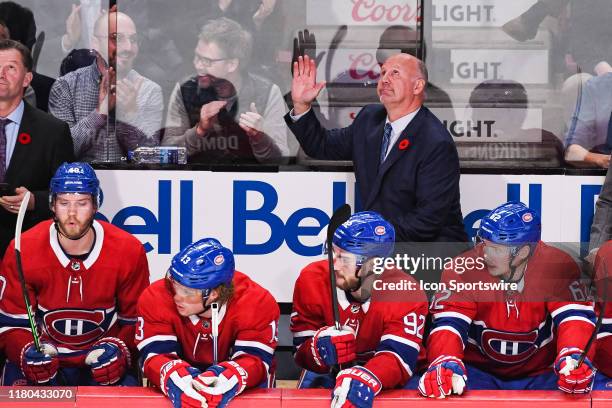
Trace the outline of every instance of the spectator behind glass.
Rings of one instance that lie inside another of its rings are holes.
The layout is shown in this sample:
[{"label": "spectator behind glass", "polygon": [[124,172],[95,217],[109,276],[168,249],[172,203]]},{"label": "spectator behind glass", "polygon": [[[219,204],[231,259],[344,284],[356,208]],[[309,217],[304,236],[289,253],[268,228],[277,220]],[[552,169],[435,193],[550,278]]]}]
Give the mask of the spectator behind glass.
[{"label": "spectator behind glass", "polygon": [[[51,114],[69,123],[75,146],[75,154],[79,160],[117,162],[129,152],[139,146],[151,146],[159,144],[159,133],[163,112],[163,104],[161,88],[155,83],[141,75],[132,68],[134,60],[138,53],[138,39],[135,25],[128,15],[118,12],[111,12],[100,17],[95,25],[94,45],[99,54],[96,60],[89,66],[77,70],[59,78],[52,89],[49,103]],[[110,35],[106,28],[110,26]]]},{"label": "spectator behind glass", "polygon": [[62,50],[65,54],[69,52],[73,49],[92,48],[95,40],[95,24],[103,12],[101,7],[103,3],[102,0],[80,0],[79,4],[72,4],[70,13],[65,22],[65,26],[66,30],[61,39],[61,46]]},{"label": "spectator behind glass", "polygon": [[612,34],[612,27],[609,22],[612,15],[612,3],[608,0],[539,0],[523,14],[503,25],[502,30],[516,40],[521,42],[534,39],[541,24],[546,17],[553,17],[560,20],[560,41],[564,46],[564,50],[567,54],[566,60],[568,68],[575,72],[577,67],[581,72],[593,73],[595,67],[601,60],[601,55],[608,55],[612,49],[612,45],[609,40]]},{"label": "spectator behind glass", "polygon": [[261,0],[257,1],[249,0],[211,0],[217,3],[222,16],[226,17],[238,22],[241,26],[252,34],[253,38],[253,49],[258,51],[251,57],[251,66],[255,68],[252,71],[260,72],[270,78],[273,73],[272,67],[275,62],[278,51],[282,44],[282,37],[278,34],[283,32],[283,19],[282,0]]},{"label": "spectator behind glass", "polygon": [[[474,163],[478,165],[492,165],[496,167],[514,167],[524,165],[535,166],[558,167],[562,164],[563,148],[561,142],[553,133],[538,127],[534,128],[524,128],[529,106],[529,100],[527,92],[523,84],[510,80],[487,80],[477,85],[470,94],[469,105],[464,118],[471,120],[472,126],[480,127],[487,137],[498,138],[505,142],[489,141],[485,143],[471,142],[460,140],[455,142],[463,165]],[[488,125],[483,125],[483,119],[488,119]]]},{"label": "spectator behind glass", "polygon": [[[13,2],[9,1],[0,3],[0,19],[6,22],[6,34],[12,39],[19,42],[27,47],[31,52],[36,40],[36,25],[32,11],[29,9]],[[54,79],[36,72],[36,68],[34,65],[32,71],[33,77],[29,87],[26,90],[24,99],[32,105],[46,112],[48,111],[48,102],[50,90],[54,82]]]},{"label": "spectator behind glass", "polygon": [[193,62],[197,74],[176,85],[170,99],[163,145],[186,146],[189,161],[204,163],[255,162],[279,162],[288,156],[287,133],[283,118],[286,108],[279,87],[268,80],[250,72],[249,58],[251,53],[252,36],[236,22],[226,18],[210,21],[202,27]]},{"label": "spectator behind glass", "polygon": [[608,169],[610,162],[610,153],[612,149],[612,129],[610,124],[612,108],[612,67],[606,63],[599,63],[596,69],[599,75],[590,79],[582,89],[576,108],[569,123],[565,142],[566,148],[565,159],[573,164],[595,166]]},{"label": "spectator behind glass", "polygon": [[[561,89],[561,96],[567,128],[567,136],[573,135],[572,120],[581,109],[580,102],[586,91],[586,84],[595,72],[600,63],[605,62],[612,54],[612,26],[610,22],[612,15],[612,2],[608,0],[539,0],[519,16],[505,24],[502,28],[507,34],[518,41],[525,41],[535,38],[540,28],[548,25],[552,35],[551,50],[551,69],[555,71],[555,65],[560,65],[562,74],[567,77]],[[578,165],[606,167],[610,157],[606,154],[601,154],[594,150],[593,155],[585,156],[594,145],[583,149],[570,148],[566,153],[566,160]],[[557,30],[554,24],[555,20],[545,21],[548,16],[556,19]],[[566,140],[566,146],[573,142]],[[604,143],[600,139],[596,143]]]}]

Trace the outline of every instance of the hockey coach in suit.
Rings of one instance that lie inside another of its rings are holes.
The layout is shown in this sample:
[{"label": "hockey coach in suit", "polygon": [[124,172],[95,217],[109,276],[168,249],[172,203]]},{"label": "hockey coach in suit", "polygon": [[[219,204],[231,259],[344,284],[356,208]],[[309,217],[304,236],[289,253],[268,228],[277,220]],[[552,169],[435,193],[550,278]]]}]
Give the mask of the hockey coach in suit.
[{"label": "hockey coach in suit", "polygon": [[284,118],[295,135],[306,154],[317,159],[338,160],[352,160],[358,187],[358,194],[364,209],[379,212],[394,225],[398,242],[467,242],[460,205],[459,179],[460,175],[458,154],[451,136],[440,121],[423,103],[427,79],[427,69],[423,62],[408,54],[395,54],[382,63],[377,92],[382,104],[366,105],[359,113],[352,124],[346,128],[329,130],[323,128],[310,106],[326,83],[316,81],[316,63],[306,55],[295,62],[291,93],[294,108]]},{"label": "hockey coach in suit", "polygon": [[10,241],[14,237],[16,218],[21,202],[28,190],[32,192],[24,221],[24,230],[51,216],[49,208],[48,193],[49,182],[60,163],[74,161],[72,138],[67,124],[23,101],[24,90],[32,80],[32,60],[29,50],[21,44],[12,40],[0,40],[0,184],[0,220],[0,256],[3,255]]}]

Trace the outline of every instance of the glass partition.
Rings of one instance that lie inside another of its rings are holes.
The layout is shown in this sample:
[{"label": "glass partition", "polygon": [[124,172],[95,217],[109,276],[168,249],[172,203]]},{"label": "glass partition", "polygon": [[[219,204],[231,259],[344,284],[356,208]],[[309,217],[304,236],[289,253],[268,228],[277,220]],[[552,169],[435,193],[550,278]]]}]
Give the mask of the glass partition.
[{"label": "glass partition", "polygon": [[[328,164],[305,156],[282,118],[291,106],[291,66],[296,54],[306,54],[316,59],[318,79],[328,82],[315,104],[315,113],[327,128],[348,126],[364,104],[379,102],[376,90],[380,64],[392,53],[405,52],[424,58],[430,75],[425,104],[441,119],[456,142],[463,168],[542,169],[581,167],[606,168],[609,162],[612,136],[610,125],[612,74],[611,60],[612,3],[607,0],[250,0],[118,0],[41,1],[19,0],[19,4],[30,9],[37,24],[27,30],[12,29],[14,35],[31,46],[39,76],[57,79],[47,98],[44,90],[28,90],[29,99],[70,123],[79,159],[116,163],[131,160],[141,162],[165,160],[203,164],[295,164],[313,166]],[[9,12],[0,8],[0,19],[8,20]]]}]

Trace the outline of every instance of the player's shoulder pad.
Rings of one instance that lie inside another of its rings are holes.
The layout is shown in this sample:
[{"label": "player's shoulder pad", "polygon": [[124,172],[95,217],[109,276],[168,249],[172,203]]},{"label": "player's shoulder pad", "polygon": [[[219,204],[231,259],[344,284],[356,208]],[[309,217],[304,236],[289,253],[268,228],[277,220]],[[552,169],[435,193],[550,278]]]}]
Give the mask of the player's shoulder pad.
[{"label": "player's shoulder pad", "polygon": [[173,299],[166,287],[165,279],[163,278],[154,282],[145,289],[139,297],[137,305],[138,314],[151,320],[157,321],[161,319],[163,320],[168,315],[173,315],[176,311]]},{"label": "player's shoulder pad", "polygon": [[[598,250],[596,254],[594,265],[596,280],[602,280],[612,275],[612,240],[605,242]],[[612,305],[612,303],[608,301],[608,305]]]},{"label": "player's shoulder pad", "polygon": [[307,265],[301,270],[296,283],[298,282],[303,283],[310,285],[318,285],[329,281],[329,273],[328,260],[326,259],[312,262]]},{"label": "player's shoulder pad", "polygon": [[[394,304],[412,304],[422,302],[427,304],[427,298],[424,291],[420,287],[419,283],[411,274],[396,268],[387,269],[375,278],[386,284],[393,283],[402,285],[403,290],[387,289],[384,288],[378,292],[375,288],[372,293],[372,304],[390,304],[392,310]],[[411,289],[406,285],[412,285]],[[388,306],[382,306],[386,308]]]},{"label": "player's shoulder pad", "polygon": [[598,257],[599,256],[608,256],[608,257],[612,256],[612,240],[610,240],[603,243],[597,252]]},{"label": "player's shoulder pad", "polygon": [[[27,242],[29,246],[33,244],[38,245],[49,246],[49,233],[50,227],[53,222],[52,220],[46,220],[41,222],[40,222],[31,228],[22,232],[21,236],[22,246]],[[12,239],[10,247],[14,247],[13,241]]]},{"label": "player's shoulder pad", "polygon": [[114,245],[118,247],[123,251],[128,250],[132,250],[138,252],[143,249],[143,245],[135,236],[124,230],[108,222],[101,220],[95,220],[102,226],[105,235],[104,239],[105,241],[105,245]]},{"label": "player's shoulder pad", "polygon": [[246,315],[251,317],[268,321],[271,319],[277,320],[280,314],[280,310],[277,302],[269,291],[254,281],[244,273],[236,271],[233,279],[234,289],[234,293],[231,300],[231,307],[235,308]]},{"label": "player's shoulder pad", "polygon": [[580,273],[578,263],[573,259],[571,255],[559,248],[552,246],[540,241],[537,246],[532,256],[537,262],[548,277],[566,277],[575,275],[579,276]]},{"label": "player's shoulder pad", "polygon": [[[472,282],[484,279],[486,280],[489,276],[488,270],[485,263],[482,251],[477,248],[472,248],[454,257],[449,261],[446,257],[443,262],[444,269],[440,281],[446,283],[454,280],[459,282],[464,281]],[[471,260],[470,265],[474,267],[469,268],[465,267],[467,258]]]}]

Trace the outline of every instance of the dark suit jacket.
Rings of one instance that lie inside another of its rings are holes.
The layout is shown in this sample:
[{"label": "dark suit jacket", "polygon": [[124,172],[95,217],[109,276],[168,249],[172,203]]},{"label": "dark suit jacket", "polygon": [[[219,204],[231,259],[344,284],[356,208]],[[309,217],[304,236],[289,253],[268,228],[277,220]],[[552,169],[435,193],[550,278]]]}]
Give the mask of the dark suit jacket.
[{"label": "dark suit jacket", "polygon": [[322,127],[312,110],[294,123],[287,113],[285,120],[307,154],[317,159],[338,160],[353,160],[355,174],[359,189],[359,193],[364,209],[377,211],[395,226],[397,242],[456,242],[467,241],[460,205],[459,180],[460,176],[459,161],[454,141],[442,124],[426,107],[422,107],[403,132],[395,145],[391,146],[387,157],[379,170],[379,160],[384,126],[388,115],[383,105],[367,105],[359,113],[352,124],[346,128],[327,130]]},{"label": "dark suit jacket", "polygon": [[[29,134],[31,138],[30,143],[24,144],[17,140],[6,172],[5,181],[13,188],[24,186],[35,195],[35,209],[26,213],[23,227],[24,231],[39,222],[50,217],[48,191],[50,180],[61,163],[74,161],[73,144],[69,128],[66,123],[48,114],[25,103],[23,116],[18,134],[25,133]],[[10,241],[14,236],[16,220],[16,216],[0,207],[0,254],[3,255]]]}]

